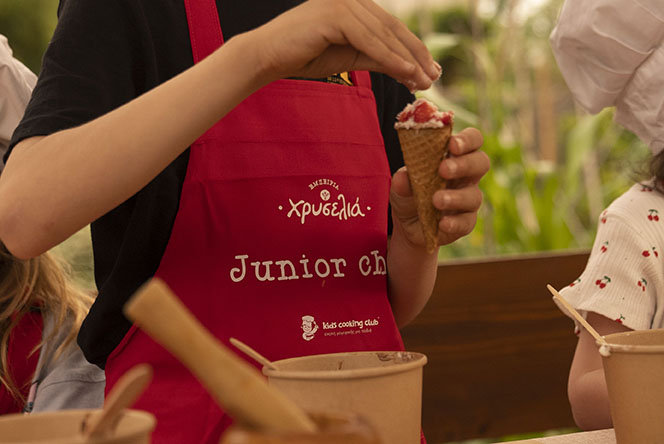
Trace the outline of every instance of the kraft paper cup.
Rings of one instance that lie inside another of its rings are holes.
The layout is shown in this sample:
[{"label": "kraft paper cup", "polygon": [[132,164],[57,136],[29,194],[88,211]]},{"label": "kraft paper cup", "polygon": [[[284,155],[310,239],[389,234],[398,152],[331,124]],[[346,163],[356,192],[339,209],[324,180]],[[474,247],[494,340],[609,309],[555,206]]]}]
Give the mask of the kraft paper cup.
[{"label": "kraft paper cup", "polygon": [[420,444],[421,426],[422,372],[428,358],[421,353],[387,351],[383,352],[356,352],[316,355],[282,360],[273,363],[277,369],[263,368],[263,372],[268,378],[269,383],[283,392],[305,411],[316,412],[355,414],[366,418],[378,434],[382,444]]},{"label": "kraft paper cup", "polygon": [[86,442],[90,444],[147,444],[151,442],[150,436],[156,424],[156,418],[151,414],[143,411],[133,410],[126,410],[122,415],[111,437],[89,441],[84,441],[82,434],[83,424],[90,415],[98,414],[102,411],[98,409],[89,409],[87,410],[66,410],[50,412],[27,414],[16,414],[0,416],[0,444],[10,443],[15,444],[74,444]]},{"label": "kraft paper cup", "polygon": [[608,346],[600,346],[610,402],[611,414],[618,444],[654,444],[664,442],[664,329],[656,329],[612,334],[605,336]]},{"label": "kraft paper cup", "polygon": [[254,430],[240,425],[234,425],[222,437],[221,444],[380,444],[377,434],[367,421],[355,415],[339,415],[311,414],[310,416],[317,425],[319,430],[315,433],[286,433]]}]

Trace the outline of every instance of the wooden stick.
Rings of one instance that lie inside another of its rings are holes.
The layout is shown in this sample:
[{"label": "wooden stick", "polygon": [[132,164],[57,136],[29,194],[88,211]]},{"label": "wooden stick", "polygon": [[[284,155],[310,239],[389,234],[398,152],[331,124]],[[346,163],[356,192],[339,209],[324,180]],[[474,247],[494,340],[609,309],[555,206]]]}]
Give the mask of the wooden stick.
[{"label": "wooden stick", "polygon": [[554,299],[562,304],[564,308],[578,320],[584,327],[600,344],[605,345],[607,344],[605,338],[598,333],[577,310],[570,305],[562,296],[558,291],[549,284],[547,284],[547,287],[552,294]]},{"label": "wooden stick", "polygon": [[204,327],[172,292],[163,281],[155,278],[140,288],[124,307],[125,314],[142,329],[179,359],[201,382],[221,406],[236,420],[257,428],[285,432],[297,432],[314,433],[317,428],[313,421],[297,406],[280,392],[269,385],[261,373],[223,345]]},{"label": "wooden stick", "polygon": [[89,421],[86,422],[84,433],[86,440],[92,440],[103,437],[109,436],[111,432],[116,425],[123,411],[127,408],[131,407],[148,385],[152,378],[152,368],[146,364],[138,364],[122,375],[109,394],[105,401],[101,414],[95,416],[91,416]]}]

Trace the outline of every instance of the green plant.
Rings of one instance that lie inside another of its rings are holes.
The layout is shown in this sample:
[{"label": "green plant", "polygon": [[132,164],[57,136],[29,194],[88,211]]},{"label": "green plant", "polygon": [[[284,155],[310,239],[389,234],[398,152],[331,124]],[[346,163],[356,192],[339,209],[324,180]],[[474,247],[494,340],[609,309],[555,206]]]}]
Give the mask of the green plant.
[{"label": "green plant", "polygon": [[56,25],[57,18],[56,13],[59,0],[1,0],[0,5],[0,33],[7,37],[16,58],[21,61],[36,74],[40,71],[41,59]]},{"label": "green plant", "polygon": [[485,198],[475,230],[468,236],[440,250],[440,257],[474,256],[589,247],[593,241],[598,216],[604,207],[629,187],[635,179],[635,171],[648,157],[648,150],[636,137],[613,123],[611,108],[592,117],[579,111],[564,83],[548,45],[548,37],[555,22],[560,1],[553,0],[525,19],[518,14],[519,0],[497,2],[490,16],[480,16],[471,0],[469,8],[456,7],[431,13],[425,20],[421,12],[408,20],[414,30],[430,29],[430,33],[422,36],[443,66],[443,81],[430,90],[420,93],[443,108],[455,110],[455,131],[467,126],[476,126],[482,130],[485,140],[483,148],[492,160],[491,170],[480,182]]}]

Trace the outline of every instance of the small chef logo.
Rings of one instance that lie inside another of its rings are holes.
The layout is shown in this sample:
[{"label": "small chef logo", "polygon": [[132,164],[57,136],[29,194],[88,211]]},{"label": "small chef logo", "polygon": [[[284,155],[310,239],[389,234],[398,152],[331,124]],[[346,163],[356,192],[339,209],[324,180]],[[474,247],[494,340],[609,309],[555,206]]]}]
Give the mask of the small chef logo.
[{"label": "small chef logo", "polygon": [[317,332],[319,328],[315,321],[313,316],[307,315],[302,316],[302,322],[301,327],[303,331],[302,338],[307,341],[311,341],[314,337],[315,333]]}]

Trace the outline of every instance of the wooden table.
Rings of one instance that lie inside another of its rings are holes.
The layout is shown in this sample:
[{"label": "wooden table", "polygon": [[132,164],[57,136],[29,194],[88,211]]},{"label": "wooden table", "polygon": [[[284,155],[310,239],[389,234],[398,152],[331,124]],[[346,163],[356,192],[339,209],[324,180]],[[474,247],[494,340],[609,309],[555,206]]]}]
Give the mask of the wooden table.
[{"label": "wooden table", "polygon": [[602,430],[587,432],[582,432],[532,439],[517,441],[513,441],[509,444],[580,444],[616,444],[615,434],[613,429]]}]

